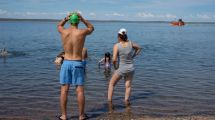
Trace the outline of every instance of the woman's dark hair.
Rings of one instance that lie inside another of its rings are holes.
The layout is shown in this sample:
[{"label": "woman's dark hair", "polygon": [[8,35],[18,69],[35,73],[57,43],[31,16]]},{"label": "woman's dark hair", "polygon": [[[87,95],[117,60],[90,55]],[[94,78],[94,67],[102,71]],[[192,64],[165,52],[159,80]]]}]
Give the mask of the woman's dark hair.
[{"label": "woman's dark hair", "polygon": [[109,58],[109,63],[111,60],[111,54],[108,52],[106,52],[105,55],[105,64],[106,62],[106,58]]},{"label": "woman's dark hair", "polygon": [[127,34],[123,34],[122,36],[122,34],[118,34],[119,37],[124,41],[126,41],[128,39]]}]

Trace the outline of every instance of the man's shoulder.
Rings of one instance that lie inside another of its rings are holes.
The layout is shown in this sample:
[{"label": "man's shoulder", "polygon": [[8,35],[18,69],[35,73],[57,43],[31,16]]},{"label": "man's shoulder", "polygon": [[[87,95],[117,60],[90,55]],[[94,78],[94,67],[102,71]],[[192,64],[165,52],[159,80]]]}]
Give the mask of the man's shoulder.
[{"label": "man's shoulder", "polygon": [[67,28],[69,29],[65,29],[65,31],[74,32],[81,33],[85,31],[86,30],[81,28],[75,29],[71,29]]},{"label": "man's shoulder", "polygon": [[75,33],[79,33],[82,32],[78,29],[72,29],[66,28],[66,30],[65,28],[63,32],[67,34]]},{"label": "man's shoulder", "polygon": [[77,29],[82,32],[87,31],[87,29],[81,28]]},{"label": "man's shoulder", "polygon": [[80,30],[80,32],[86,35],[90,35],[88,34],[93,33],[91,32],[93,31],[88,28],[83,29],[85,28],[83,28],[78,29]]}]

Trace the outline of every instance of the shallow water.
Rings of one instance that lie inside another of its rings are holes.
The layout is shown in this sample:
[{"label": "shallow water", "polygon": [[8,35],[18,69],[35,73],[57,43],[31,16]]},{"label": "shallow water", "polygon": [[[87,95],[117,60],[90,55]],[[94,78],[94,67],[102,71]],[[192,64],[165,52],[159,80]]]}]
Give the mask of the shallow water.
[{"label": "shallow water", "polygon": [[[112,52],[113,45],[117,40],[117,32],[119,28],[123,27],[127,29],[129,39],[141,45],[143,49],[141,55],[135,59],[135,64],[136,70],[132,88],[131,101],[131,112],[135,114],[140,114],[156,116],[170,116],[181,115],[210,114],[215,115],[215,59],[215,42],[214,38],[215,32],[215,24],[188,24],[183,27],[173,27],[166,23],[115,22],[93,22],[95,29],[94,33],[90,36],[88,36],[85,45],[88,49],[89,59],[87,67],[86,82],[86,112],[90,115],[92,119],[101,116],[103,113],[108,112],[107,105],[107,88],[110,75],[104,73],[103,69],[99,69],[97,65],[98,60],[103,56],[104,52]],[[57,54],[62,50],[61,45],[60,36],[56,29],[57,22],[18,22],[0,21],[0,49],[5,48],[11,53],[6,57],[0,57],[0,103],[0,117],[10,116],[15,117],[20,116],[33,119],[52,119],[59,112],[59,72],[53,62]],[[116,112],[125,112],[123,101],[124,95],[124,81],[122,80],[116,85],[113,102]],[[76,97],[74,91],[74,87],[71,87],[70,97],[68,110],[70,115],[77,117],[77,110]]]}]

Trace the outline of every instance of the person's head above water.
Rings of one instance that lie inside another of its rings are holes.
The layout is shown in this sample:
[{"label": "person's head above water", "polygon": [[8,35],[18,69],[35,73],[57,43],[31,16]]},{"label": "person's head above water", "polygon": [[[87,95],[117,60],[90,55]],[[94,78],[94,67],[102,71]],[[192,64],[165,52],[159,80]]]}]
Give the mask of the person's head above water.
[{"label": "person's head above water", "polygon": [[121,28],[118,32],[118,36],[121,40],[126,41],[128,39],[127,34],[127,30],[125,28]]},{"label": "person's head above water", "polygon": [[79,22],[79,17],[77,13],[71,13],[71,15],[69,17],[69,21],[71,24],[72,25],[77,25]]},{"label": "person's head above water", "polygon": [[106,52],[105,55],[105,57],[110,57],[111,54],[108,52]]},{"label": "person's head above water", "polygon": [[106,52],[105,55],[105,64],[107,61],[106,59],[108,58],[108,62],[112,61],[111,60],[111,54],[108,52]]}]

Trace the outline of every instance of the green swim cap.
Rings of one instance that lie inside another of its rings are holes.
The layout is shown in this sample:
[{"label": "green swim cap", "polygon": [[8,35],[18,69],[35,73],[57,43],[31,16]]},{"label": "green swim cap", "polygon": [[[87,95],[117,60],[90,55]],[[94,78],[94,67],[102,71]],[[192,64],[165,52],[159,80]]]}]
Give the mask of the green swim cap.
[{"label": "green swim cap", "polygon": [[75,24],[79,23],[79,18],[77,14],[78,13],[72,13],[72,14],[69,18],[69,20],[71,24]]}]

